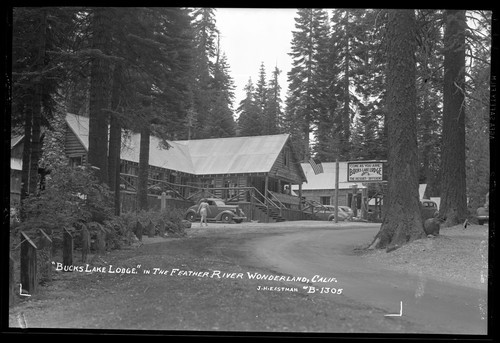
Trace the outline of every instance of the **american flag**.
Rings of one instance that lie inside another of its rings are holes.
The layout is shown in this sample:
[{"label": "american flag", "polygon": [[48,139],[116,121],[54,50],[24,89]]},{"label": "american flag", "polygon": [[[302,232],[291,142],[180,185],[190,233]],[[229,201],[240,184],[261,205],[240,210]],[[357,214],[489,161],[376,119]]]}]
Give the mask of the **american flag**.
[{"label": "american flag", "polygon": [[319,159],[315,159],[311,157],[309,160],[309,164],[310,164],[315,174],[316,175],[322,173],[323,173],[323,167],[320,160]]}]

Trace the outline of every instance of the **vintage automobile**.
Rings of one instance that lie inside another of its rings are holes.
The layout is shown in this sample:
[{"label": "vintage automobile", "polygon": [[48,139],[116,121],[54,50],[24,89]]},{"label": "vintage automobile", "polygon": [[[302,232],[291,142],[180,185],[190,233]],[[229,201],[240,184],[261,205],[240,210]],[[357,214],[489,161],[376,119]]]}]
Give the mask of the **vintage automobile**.
[{"label": "vintage automobile", "polygon": [[478,222],[479,225],[483,225],[485,223],[489,222],[489,194],[488,192],[486,196],[486,200],[485,204],[481,207],[477,208],[476,213],[476,218]]},{"label": "vintage automobile", "polygon": [[[324,220],[331,221],[335,220],[335,206],[331,205],[319,205],[314,208],[314,213],[317,218],[321,220]],[[338,220],[342,221],[346,220],[351,216],[339,207],[338,210]]]},{"label": "vintage automobile", "polygon": [[431,200],[423,199],[419,201],[421,202],[421,207],[422,219],[424,221],[429,218],[437,217],[439,213],[437,203]]},{"label": "vintage automobile", "polygon": [[[216,198],[206,198],[206,200],[209,205],[209,209],[207,217],[207,221],[219,221],[227,223],[233,222],[240,223],[246,219],[245,215],[243,211],[239,206],[235,205],[229,205],[225,204],[223,200]],[[191,222],[199,221],[201,218],[200,214],[198,213],[198,209],[201,199],[196,204],[187,209],[185,216],[185,219]]]}]

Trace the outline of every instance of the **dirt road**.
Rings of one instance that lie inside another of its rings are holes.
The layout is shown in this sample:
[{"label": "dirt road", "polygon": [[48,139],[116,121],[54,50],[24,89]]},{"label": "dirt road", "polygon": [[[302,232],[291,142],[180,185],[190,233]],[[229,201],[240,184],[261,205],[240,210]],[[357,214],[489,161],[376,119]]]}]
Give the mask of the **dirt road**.
[{"label": "dirt road", "polygon": [[[143,238],[144,244],[94,258],[88,267],[92,272],[83,271],[87,268],[77,260],[73,263],[83,268],[81,272],[54,272],[55,280],[40,289],[39,293],[31,297],[20,297],[19,302],[10,308],[9,325],[15,328],[47,328],[191,331],[200,332],[238,331],[251,332],[378,333],[484,333],[485,321],[478,316],[478,305],[485,297],[485,293],[392,272],[379,265],[365,265],[360,257],[352,254],[352,247],[368,242],[378,227],[368,224],[309,222],[290,222],[279,224],[211,224],[207,229],[194,225],[183,239]],[[137,268],[137,274],[109,273],[117,268]],[[328,288],[329,294],[310,293],[312,286]],[[399,313],[401,300],[403,304],[403,316],[384,316]],[[337,291],[342,287],[342,294],[330,294],[333,288]],[[272,277],[272,280],[260,279],[254,275]]]},{"label": "dirt road", "polygon": [[[388,314],[400,314],[409,320],[423,325],[431,331],[438,333],[473,334],[486,334],[487,315],[485,308],[487,297],[486,291],[430,279],[422,275],[405,274],[389,270],[378,264],[369,262],[352,253],[353,248],[363,242],[370,242],[378,230],[378,226],[353,224],[345,224],[333,230],[309,230],[279,236],[267,237],[252,241],[257,257],[261,264],[278,271],[296,275],[305,275],[311,278],[315,275],[337,278],[336,287],[343,288],[344,296],[361,303],[370,305],[383,310]],[[321,282],[314,282],[316,289],[326,285]]]}]

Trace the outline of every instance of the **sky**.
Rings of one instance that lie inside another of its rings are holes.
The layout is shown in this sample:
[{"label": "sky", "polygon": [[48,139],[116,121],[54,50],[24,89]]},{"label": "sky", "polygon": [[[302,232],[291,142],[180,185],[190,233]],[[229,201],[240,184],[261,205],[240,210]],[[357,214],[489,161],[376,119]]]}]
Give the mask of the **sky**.
[{"label": "sky", "polygon": [[255,86],[257,82],[261,63],[264,62],[267,79],[271,78],[275,65],[282,71],[279,78],[279,83],[281,87],[281,98],[284,103],[287,89],[287,74],[291,68],[292,60],[288,54],[291,50],[292,30],[294,30],[296,9],[281,8],[277,9],[269,8],[216,8],[216,25],[221,35],[220,39],[221,49],[226,55],[235,87],[235,92],[234,110],[238,107],[241,100],[245,98],[244,88],[250,77]]}]

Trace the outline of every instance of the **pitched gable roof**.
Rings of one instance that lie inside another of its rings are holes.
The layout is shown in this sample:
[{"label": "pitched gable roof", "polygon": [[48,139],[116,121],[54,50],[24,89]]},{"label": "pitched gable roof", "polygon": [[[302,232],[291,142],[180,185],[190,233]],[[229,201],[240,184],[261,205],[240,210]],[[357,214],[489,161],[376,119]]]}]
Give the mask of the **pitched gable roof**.
[{"label": "pitched gable roof", "polygon": [[[149,165],[164,168],[197,175],[235,174],[244,173],[264,173],[269,172],[289,138],[289,134],[280,134],[276,135],[220,138],[195,140],[169,141],[170,149],[164,149],[160,139],[150,136],[150,152]],[[89,118],[68,114],[66,118],[68,125],[78,138],[87,151],[88,149],[88,136]],[[121,151],[121,159],[139,163],[140,134],[133,133],[125,135],[124,144]]]},{"label": "pitched gable roof", "polygon": [[196,174],[226,174],[249,173],[262,173],[269,172],[280,153],[288,138],[286,134],[275,135],[221,138],[184,141],[182,142],[188,146],[191,159],[193,163]]},{"label": "pitched gable roof", "polygon": [[15,147],[24,137],[24,135],[18,135],[20,136],[11,137],[11,149]]}]

